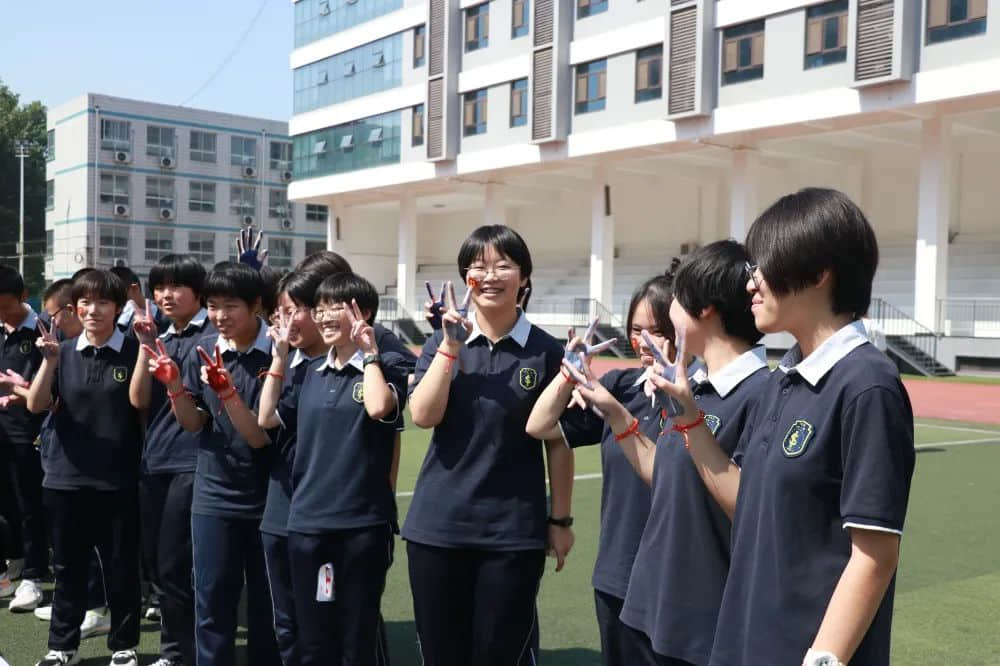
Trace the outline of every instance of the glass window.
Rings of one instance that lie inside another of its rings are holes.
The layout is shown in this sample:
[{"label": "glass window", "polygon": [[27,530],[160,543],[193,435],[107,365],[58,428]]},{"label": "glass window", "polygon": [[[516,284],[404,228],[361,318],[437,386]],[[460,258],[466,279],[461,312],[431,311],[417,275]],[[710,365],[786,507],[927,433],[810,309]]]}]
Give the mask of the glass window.
[{"label": "glass window", "polygon": [[153,208],[174,208],[174,180],[170,178],[152,177],[146,177],[146,183],[145,206]]},{"label": "glass window", "polygon": [[175,132],[174,128],[149,125],[147,131],[146,154],[160,157],[169,156],[173,156],[175,152]]},{"label": "glass window", "polygon": [[49,211],[54,210],[55,206],[55,200],[54,202],[55,192],[55,185],[54,180],[46,180],[46,210]]},{"label": "glass window", "polygon": [[251,186],[230,185],[230,210],[233,214],[242,216],[247,215],[255,215],[256,211],[256,188]]},{"label": "glass window", "polygon": [[987,0],[927,0],[927,43],[934,43],[986,33],[987,9]]},{"label": "glass window", "polygon": [[307,221],[320,222],[324,223],[327,222],[328,216],[328,207],[324,205],[310,204],[306,204],[305,214],[305,218]]},{"label": "glass window", "polygon": [[112,174],[102,173],[100,176],[100,203],[129,205],[129,178],[127,174]]},{"label": "glass window", "polygon": [[[322,129],[295,137],[293,151],[294,172],[297,180],[334,173],[341,173],[383,165],[400,163],[402,111],[394,111]],[[382,128],[381,141],[368,142],[374,128]]]},{"label": "glass window", "polygon": [[488,89],[482,89],[480,90],[468,92],[464,94],[463,128],[463,136],[469,136],[487,133],[487,105]]},{"label": "glass window", "polygon": [[577,65],[576,70],[575,93],[575,114],[581,114],[605,109],[606,99],[606,60],[602,59],[588,63]]},{"label": "glass window", "polygon": [[722,85],[763,78],[764,68],[764,54],[765,24],[764,20],[760,20],[724,29],[723,36]]},{"label": "glass window", "polygon": [[216,185],[213,183],[192,181],[189,185],[189,211],[215,213],[216,189]]},{"label": "glass window", "polygon": [[402,8],[403,0],[327,0],[300,0],[294,4],[294,46],[298,47]]},{"label": "glass window", "polygon": [[280,270],[287,270],[292,267],[293,249],[293,240],[289,238],[277,238],[271,235],[267,241],[268,257],[268,263],[272,268]]},{"label": "glass window", "polygon": [[45,232],[46,233],[45,258],[47,260],[52,260],[54,257],[54,230],[50,229]]},{"label": "glass window", "polygon": [[269,192],[269,197],[268,216],[272,218],[288,218],[292,217],[290,204],[287,199],[287,191],[284,189],[271,189]]},{"label": "glass window", "polygon": [[189,231],[188,251],[193,257],[204,264],[211,265],[215,263],[215,251],[214,247],[215,235],[213,232]]},{"label": "glass window", "polygon": [[608,0],[577,0],[577,18],[580,19],[607,11],[608,7]]},{"label": "glass window", "polygon": [[99,258],[113,264],[119,261],[127,262],[129,251],[129,230],[127,226],[109,225],[101,224],[98,229],[99,241],[98,254]]},{"label": "glass window", "polygon": [[411,129],[412,133],[412,146],[419,146],[424,144],[424,105],[420,104],[412,108],[412,125]]},{"label": "glass window", "polygon": [[148,262],[156,262],[173,251],[173,229],[159,229],[147,228],[145,238],[145,260]]},{"label": "glass window", "polygon": [[257,162],[256,149],[256,138],[236,136],[231,136],[231,164],[242,166],[256,166]]},{"label": "glass window", "polygon": [[47,130],[46,155],[46,160],[52,162],[55,158],[55,129]]},{"label": "glass window", "polygon": [[403,49],[403,33],[397,33],[334,55],[293,70],[293,113],[299,113],[327,106],[401,86],[404,56]]},{"label": "glass window", "polygon": [[636,55],[635,103],[662,98],[662,60],[663,56],[662,45],[658,45],[639,50]]},{"label": "glass window", "polygon": [[269,167],[273,170],[285,170],[290,169],[291,163],[291,156],[292,144],[288,142],[271,141],[270,144],[270,159]]},{"label": "glass window", "polygon": [[217,134],[192,130],[190,133],[190,160],[211,163],[216,163],[216,142]]},{"label": "glass window", "polygon": [[847,45],[848,0],[837,0],[807,8],[806,28],[805,68],[808,69],[846,61]]},{"label": "glass window", "polygon": [[513,127],[526,125],[527,121],[527,94],[528,80],[524,78],[512,82],[510,94],[510,126]]},{"label": "glass window", "polygon": [[319,241],[305,240],[305,253],[307,257],[326,250],[326,241]]},{"label": "glass window", "polygon": [[465,51],[468,52],[484,48],[488,45],[489,19],[489,2],[485,2],[481,4],[465,10]]},{"label": "glass window", "polygon": [[423,66],[426,60],[425,51],[425,26],[421,25],[414,28],[413,38],[414,42],[413,51],[413,67],[416,68]]},{"label": "glass window", "polygon": [[123,120],[101,119],[101,148],[108,150],[130,150],[131,145],[130,122]]},{"label": "glass window", "polygon": [[529,31],[529,22],[530,0],[513,0],[512,5],[512,22],[511,37],[516,38],[526,36]]}]

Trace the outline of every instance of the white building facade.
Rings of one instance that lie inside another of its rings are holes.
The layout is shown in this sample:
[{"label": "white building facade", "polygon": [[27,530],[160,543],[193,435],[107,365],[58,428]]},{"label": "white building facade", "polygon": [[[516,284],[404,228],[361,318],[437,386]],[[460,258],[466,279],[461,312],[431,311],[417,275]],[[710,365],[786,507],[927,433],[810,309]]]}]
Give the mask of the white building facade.
[{"label": "white building facade", "polygon": [[474,226],[503,221],[524,234],[536,260],[533,318],[557,326],[596,310],[620,321],[629,294],[639,281],[667,267],[671,257],[718,238],[743,238],[754,217],[780,195],[811,184],[842,189],[863,206],[879,237],[883,255],[875,288],[881,318],[921,344],[934,339],[932,354],[950,367],[999,355],[988,336],[1000,336],[1000,191],[992,184],[1000,138],[1000,0],[358,0],[296,0],[295,9],[294,112],[288,128],[295,146],[291,200],[331,207],[327,241],[410,312],[418,311],[424,279],[455,279],[457,246]]},{"label": "white building facade", "polygon": [[287,190],[291,177],[291,142],[284,122],[240,116],[92,94],[86,94],[48,112],[48,195],[46,221],[47,244],[46,277],[50,280],[68,277],[84,266],[128,265],[142,277],[164,254],[189,252],[208,266],[236,257],[235,240],[239,227],[252,226],[264,230],[273,268],[288,269],[310,252],[325,247],[327,217],[325,207],[288,204]]}]

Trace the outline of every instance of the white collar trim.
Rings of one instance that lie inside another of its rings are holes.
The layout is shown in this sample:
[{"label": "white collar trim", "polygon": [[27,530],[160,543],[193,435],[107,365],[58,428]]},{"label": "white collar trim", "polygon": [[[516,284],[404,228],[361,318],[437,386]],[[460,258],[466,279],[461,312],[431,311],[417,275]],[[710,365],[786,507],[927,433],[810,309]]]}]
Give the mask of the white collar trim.
[{"label": "white collar trim", "polygon": [[[97,349],[108,347],[112,348],[116,352],[120,352],[125,339],[124,334],[116,326],[115,330],[107,341]],[[85,331],[78,336],[76,346],[76,351],[82,351],[87,348],[95,346],[88,339]]]},{"label": "white collar trim", "polygon": [[766,348],[762,345],[756,345],[730,362],[717,372],[709,375],[707,368],[701,367],[696,374],[695,381],[699,383],[710,382],[720,397],[724,398],[736,388],[742,381],[761,368],[767,366],[766,359]]},{"label": "white collar trim", "polygon": [[779,367],[786,375],[795,372],[803,377],[811,386],[816,386],[831,369],[849,353],[858,347],[869,342],[863,323],[859,320],[855,320],[841,328],[820,345],[805,360],[801,356],[801,347],[797,344],[784,355]]},{"label": "white collar trim", "polygon": [[[197,314],[190,320],[183,330],[186,331],[193,327],[202,328],[207,320],[207,311],[205,308],[201,308]],[[164,339],[168,339],[170,337],[179,334],[172,322],[165,332],[159,336]]]},{"label": "white collar trim", "polygon": [[[328,352],[325,361],[317,368],[317,372],[322,372],[328,369],[332,369],[336,370],[336,347],[331,347]],[[359,348],[357,349],[346,365],[352,366],[363,373],[364,370],[364,355]]]},{"label": "white collar trim", "polygon": [[[519,308],[518,310],[519,316],[510,332],[501,338],[512,338],[520,347],[524,348],[531,333],[532,324],[527,318],[524,312]],[[484,335],[478,324],[477,313],[473,312],[473,314],[470,318],[472,325],[472,330],[465,344],[471,343],[476,338]]]},{"label": "white collar trim", "polygon": [[[267,334],[268,327],[266,323],[263,319],[257,318],[258,326],[258,334],[253,344],[247,353],[255,349],[259,350],[270,355],[272,351],[271,342]],[[222,354],[231,351],[239,351],[233,342],[225,338],[220,333],[215,346]]]}]

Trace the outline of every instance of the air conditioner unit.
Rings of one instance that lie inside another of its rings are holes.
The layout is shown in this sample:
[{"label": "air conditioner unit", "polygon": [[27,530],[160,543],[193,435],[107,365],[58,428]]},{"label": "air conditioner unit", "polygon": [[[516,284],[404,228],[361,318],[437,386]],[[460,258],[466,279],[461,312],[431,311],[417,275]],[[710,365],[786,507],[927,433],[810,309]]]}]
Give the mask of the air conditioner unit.
[{"label": "air conditioner unit", "polygon": [[129,215],[129,207],[124,204],[115,204],[113,211],[115,216],[120,217],[125,217]]},{"label": "air conditioner unit", "polygon": [[255,223],[255,219],[253,215],[244,215],[241,219],[243,226],[251,226]]},{"label": "air conditioner unit", "polygon": [[131,160],[131,156],[129,152],[123,150],[119,150],[114,152],[114,161],[118,163],[129,163]]},{"label": "air conditioner unit", "polygon": [[290,218],[283,218],[280,222],[281,229],[286,230],[292,230],[294,227],[294,221]]},{"label": "air conditioner unit", "polygon": [[284,170],[281,174],[281,178],[282,182],[289,182],[293,179],[293,174],[291,170]]},{"label": "air conditioner unit", "polygon": [[693,240],[689,242],[685,242],[680,245],[680,255],[683,256],[690,255],[699,248],[699,244]]},{"label": "air conditioner unit", "polygon": [[174,158],[170,156],[162,156],[160,159],[160,167],[167,169],[172,169],[176,168],[176,162]]},{"label": "air conditioner unit", "polygon": [[159,216],[161,220],[172,220],[174,217],[174,212],[172,208],[162,207],[159,212]]},{"label": "air conditioner unit", "polygon": [[244,178],[253,178],[257,176],[257,171],[255,167],[251,166],[244,166],[242,169],[242,174]]}]

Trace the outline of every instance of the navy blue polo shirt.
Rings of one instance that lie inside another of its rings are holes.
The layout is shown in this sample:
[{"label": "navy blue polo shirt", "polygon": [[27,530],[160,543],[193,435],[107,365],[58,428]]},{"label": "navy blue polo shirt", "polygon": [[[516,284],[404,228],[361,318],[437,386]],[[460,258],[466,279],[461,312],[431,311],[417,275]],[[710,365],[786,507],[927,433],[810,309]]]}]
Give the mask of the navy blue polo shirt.
[{"label": "navy blue polo shirt", "polygon": [[390,352],[380,354],[383,375],[397,397],[397,409],[383,420],[373,420],[364,408],[364,384],[363,355],[359,350],[340,370],[335,367],[335,349],[331,349],[327,357],[320,363],[307,369],[297,400],[292,397],[279,403],[278,414],[284,427],[297,430],[296,449],[292,470],[293,491],[287,526],[289,531],[311,534],[394,523],[396,515],[394,494],[390,485],[390,475],[396,431],[401,425],[402,410],[405,404],[408,373],[401,357]]},{"label": "navy blue polo shirt", "polygon": [[[135,318],[136,306],[134,301],[128,300],[116,322],[116,326],[128,337],[137,338],[132,325]],[[159,334],[164,333],[171,324],[170,320],[160,311],[157,305],[150,300],[150,310],[157,328]]]},{"label": "navy blue polo shirt", "polygon": [[[733,460],[743,466],[732,534],[732,562],[719,616],[719,626],[710,663],[717,666],[800,663],[814,638],[851,553],[851,529],[869,529],[902,534],[915,458],[912,408],[893,362],[869,343],[860,321],[843,327],[804,360],[796,345],[771,376],[754,416],[752,432],[742,439]],[[850,663],[867,665],[889,665],[891,620],[895,578]]]},{"label": "navy blue polo shirt", "polygon": [[[657,654],[699,665],[708,664],[729,563],[731,525],[728,517],[707,490],[684,445],[684,437],[666,427],[657,440],[653,472],[652,507],[641,539],[620,618],[624,623],[646,634]],[[706,414],[706,423],[725,453],[731,457],[769,376],[763,347],[756,347],[738,357],[710,376],[703,371],[693,373],[692,390],[696,403]]]},{"label": "navy blue polo shirt", "polygon": [[[40,336],[37,327],[38,315],[25,303],[27,315],[18,327],[12,331],[8,331],[6,326],[0,324],[0,375],[12,369],[30,383],[41,364],[42,356],[34,341]],[[31,445],[38,435],[45,414],[32,414],[22,401],[0,411],[0,442],[9,442],[14,444]]]},{"label": "navy blue polo shirt", "polygon": [[[165,474],[194,472],[197,464],[198,451],[202,433],[192,433],[183,429],[173,414],[165,386],[153,378],[150,395],[149,416],[143,459],[144,471],[153,474]],[[208,319],[206,309],[201,309],[191,320],[184,329],[178,332],[172,323],[159,337],[171,358],[181,367],[194,350],[195,345],[199,339],[216,331]]]},{"label": "navy blue polo shirt", "polygon": [[[196,470],[192,511],[196,514],[233,518],[260,519],[264,509],[270,463],[274,446],[254,450],[236,430],[215,391],[200,380],[202,361],[195,348],[189,354],[182,368],[183,382],[198,406],[210,417],[201,437]],[[222,352],[223,363],[232,376],[233,385],[246,406],[254,411],[263,385],[261,374],[269,369],[271,361],[271,346],[265,321],[258,319],[258,334],[252,346],[245,352],[240,352],[217,333],[204,336],[196,343],[212,356],[217,345]]]},{"label": "navy blue polo shirt", "polygon": [[391,352],[399,356],[399,362],[403,364],[407,371],[407,375],[413,374],[416,364],[417,358],[409,348],[390,330],[378,323],[373,324],[375,335],[376,343],[380,353],[384,353]]},{"label": "navy blue polo shirt", "polygon": [[[564,350],[555,338],[531,324],[523,313],[509,334],[494,344],[479,330],[473,315],[474,328],[453,366],[448,402],[442,421],[435,427],[402,532],[404,539],[432,546],[504,551],[542,549],[547,546],[547,511],[543,446],[525,432],[526,421],[543,387],[558,374]],[[434,357],[444,334],[438,329],[427,342],[417,363],[413,388],[418,385]]]},{"label": "navy blue polo shirt", "polygon": [[44,476],[43,487],[60,490],[87,488],[110,490],[133,488],[137,485],[142,434],[139,412],[131,406],[128,395],[129,385],[138,354],[139,343],[116,330],[103,347],[97,348],[91,345],[84,334],[60,344],[60,360],[53,382],[53,395],[59,402],[51,417],[51,434],[42,450]]},{"label": "navy blue polo shirt", "polygon": [[[564,411],[560,421],[560,427],[567,444],[574,447],[599,443],[601,447],[602,475],[601,526],[599,545],[592,581],[594,588],[621,599],[625,598],[633,562],[650,508],[651,489],[637,474],[614,438],[614,434],[604,421],[592,411],[575,407]],[[640,430],[654,442],[661,428],[660,416],[643,389],[646,373],[642,367],[622,370],[612,370],[600,377],[600,383],[640,422]]]}]

